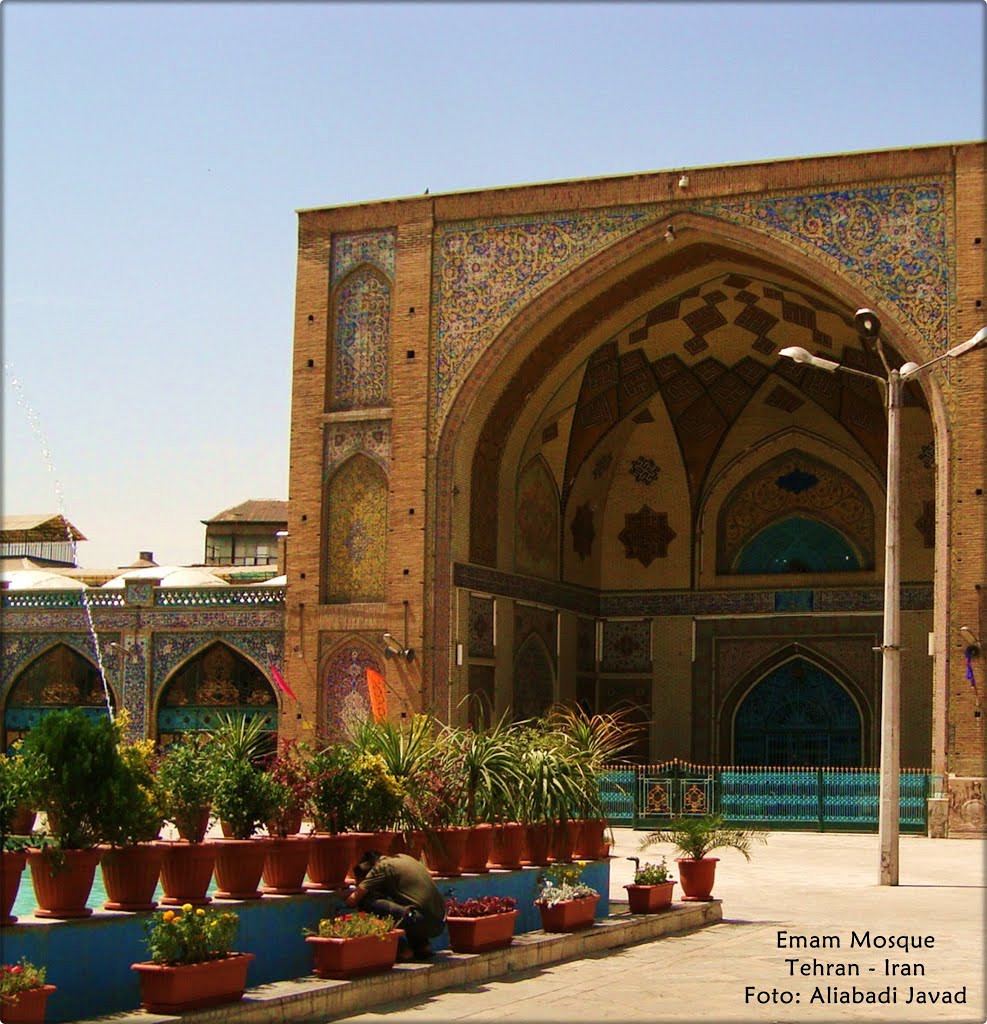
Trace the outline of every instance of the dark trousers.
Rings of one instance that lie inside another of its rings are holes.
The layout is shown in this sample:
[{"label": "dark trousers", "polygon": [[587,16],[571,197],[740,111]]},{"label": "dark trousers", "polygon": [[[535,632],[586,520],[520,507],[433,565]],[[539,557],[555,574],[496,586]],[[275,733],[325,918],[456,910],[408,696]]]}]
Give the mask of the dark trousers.
[{"label": "dark trousers", "polygon": [[391,916],[397,920],[397,927],[403,929],[409,946],[415,956],[430,949],[429,941],[430,931],[427,920],[419,909],[402,905],[387,899],[378,897],[373,899],[367,898],[362,901],[359,908],[380,917]]}]

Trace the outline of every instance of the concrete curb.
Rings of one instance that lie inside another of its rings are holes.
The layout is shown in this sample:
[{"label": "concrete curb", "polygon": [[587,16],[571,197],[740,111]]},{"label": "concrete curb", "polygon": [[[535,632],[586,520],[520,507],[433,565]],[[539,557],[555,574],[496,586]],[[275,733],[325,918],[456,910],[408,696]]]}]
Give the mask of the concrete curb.
[{"label": "concrete curb", "polygon": [[348,981],[321,980],[312,976],[250,988],[241,1002],[176,1016],[152,1014],[139,1011],[94,1018],[89,1022],[131,1022],[135,1024],[165,1024],[170,1021],[191,1024],[275,1024],[330,1019],[354,1015],[383,1004],[424,995],[561,962],[588,957],[601,952],[701,928],[722,921],[722,904],[718,899],[707,902],[674,904],[670,910],[654,915],[631,915],[625,911],[595,923],[590,929],[574,933],[557,934],[538,931],[517,935],[510,947],[482,954],[460,954],[441,950],[431,962],[399,964],[386,973]]}]

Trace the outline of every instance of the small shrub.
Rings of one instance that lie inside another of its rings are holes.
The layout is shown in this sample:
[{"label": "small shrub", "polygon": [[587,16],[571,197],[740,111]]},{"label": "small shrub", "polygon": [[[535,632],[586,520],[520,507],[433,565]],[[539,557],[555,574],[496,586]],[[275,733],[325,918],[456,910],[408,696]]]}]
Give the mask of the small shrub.
[{"label": "small shrub", "polygon": [[223,958],[229,955],[238,929],[239,919],[236,913],[219,911],[186,904],[180,908],[157,913],[153,920],[145,923],[147,949],[154,964],[173,965],[190,964]]},{"label": "small shrub", "polygon": [[44,967],[38,967],[22,957],[18,964],[6,964],[0,965],[0,996],[9,1002],[16,1003],[20,993],[42,987],[45,983],[46,971]]},{"label": "small shrub", "polygon": [[460,901],[451,896],[445,901],[446,917],[464,917],[473,918],[509,912],[517,908],[517,899],[507,896],[484,896]]},{"label": "small shrub", "polygon": [[320,920],[317,932],[305,931],[306,935],[316,935],[322,938],[351,938],[369,936],[374,936],[382,939],[399,924],[397,920],[388,916],[380,917],[362,911],[352,914],[345,914]]}]

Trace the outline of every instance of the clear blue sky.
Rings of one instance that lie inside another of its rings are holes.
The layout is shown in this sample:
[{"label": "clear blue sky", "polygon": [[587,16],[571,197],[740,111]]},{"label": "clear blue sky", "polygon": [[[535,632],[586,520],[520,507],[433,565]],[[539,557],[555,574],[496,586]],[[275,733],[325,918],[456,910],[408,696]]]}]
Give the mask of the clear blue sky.
[{"label": "clear blue sky", "polygon": [[62,4],[8,0],[0,6],[3,32],[4,264],[3,511],[62,511],[91,539],[80,545],[80,562],[90,568],[126,564],[150,548],[159,562],[201,561],[205,518],[248,498],[286,498],[296,225],[295,209],[407,195],[610,174],[968,140],[984,137],[985,6],[980,0],[946,3],[189,4]]}]

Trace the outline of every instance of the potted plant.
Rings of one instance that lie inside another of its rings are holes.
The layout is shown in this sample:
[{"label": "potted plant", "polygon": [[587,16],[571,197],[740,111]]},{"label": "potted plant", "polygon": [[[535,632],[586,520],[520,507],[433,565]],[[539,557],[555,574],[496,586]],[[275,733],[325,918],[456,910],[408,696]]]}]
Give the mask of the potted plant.
[{"label": "potted plant", "polygon": [[215,782],[213,808],[220,818],[226,838],[209,840],[217,849],[215,866],[216,896],[227,899],[256,899],[263,895],[259,889],[269,842],[269,838],[251,839],[256,830],[269,819],[275,808],[276,792],[274,782],[264,768],[269,742],[265,732],[266,717],[250,717],[238,714],[225,716],[212,736],[209,748],[212,757]]},{"label": "potted plant", "polygon": [[350,745],[332,742],[314,755],[310,762],[311,781],[310,810],[314,821],[315,831],[310,850],[307,871],[309,879],[306,888],[318,890],[330,890],[338,888],[344,884],[347,874],[356,858],[356,837],[352,834],[351,795],[359,782],[353,766],[355,754]]},{"label": "potted plant", "polygon": [[19,752],[19,742],[10,755],[0,753],[0,854],[0,924],[13,924],[17,919],[11,913],[19,889],[21,877],[27,861],[27,848],[32,844],[29,836],[34,820],[34,811],[25,816],[24,809],[32,799],[34,777],[30,765]]},{"label": "potted plant", "polygon": [[86,906],[102,851],[98,844],[119,827],[119,810],[113,799],[121,784],[122,766],[115,729],[108,716],[92,719],[77,707],[48,714],[26,735],[22,752],[34,775],[35,806],[46,815],[46,829],[37,846],[30,847],[27,855],[38,905],[35,916],[60,919],[90,916],[92,909]]},{"label": "potted plant", "polygon": [[152,959],[131,965],[139,978],[142,1008],[152,1013],[169,1014],[235,1002],[242,998],[246,985],[247,968],[254,957],[252,953],[231,952],[239,922],[238,914],[184,904],[181,908],[159,912],[145,924],[147,948]]},{"label": "potted plant", "polygon": [[105,837],[109,845],[99,863],[108,900],[104,904],[105,909],[123,911],[149,911],[158,906],[153,898],[158,882],[164,850],[156,841],[165,817],[154,773],[155,751],[153,741],[126,742],[128,711],[122,710],[114,723],[122,766],[118,777],[112,784],[112,797],[116,811],[113,829]]},{"label": "potted plant", "polygon": [[44,1021],[47,998],[56,990],[56,986],[46,983],[46,968],[37,967],[24,957],[16,964],[0,964],[0,1019],[7,1024],[27,1024]]},{"label": "potted plant", "polygon": [[635,871],[633,883],[624,886],[628,893],[629,911],[636,914],[653,913],[671,906],[672,894],[675,882],[669,876],[666,860],[663,856],[659,864],[648,862],[641,864],[638,858],[627,858],[635,862]]},{"label": "potted plant", "polygon": [[271,789],[272,809],[267,821],[267,829],[270,837],[263,867],[262,893],[284,895],[302,893],[312,840],[310,835],[299,835],[304,812],[311,798],[312,780],[308,764],[302,757],[295,740],[282,740],[276,754],[267,762],[266,771]]},{"label": "potted plant", "polygon": [[543,929],[547,932],[569,932],[592,926],[600,893],[581,880],[583,862],[568,864],[558,864],[550,868],[541,876],[542,886],[538,896],[534,902],[540,913]]},{"label": "potted plant", "polygon": [[203,842],[208,826],[215,781],[214,761],[208,749],[209,736],[190,732],[168,747],[157,767],[156,782],[166,820],[172,821],[180,837],[179,841],[162,841],[161,883],[164,893],[161,903],[166,906],[203,905],[211,901],[207,893],[214,869],[216,848]]},{"label": "potted plant", "polygon": [[306,941],[311,945],[314,961],[314,973],[321,978],[347,979],[388,970],[393,967],[397,957],[398,943],[403,933],[396,925],[396,919],[388,916],[380,917],[360,911],[319,920],[317,932],[305,931]]},{"label": "potted plant", "polygon": [[515,922],[518,915],[517,899],[507,896],[485,896],[461,900],[451,897],[446,900],[446,923],[451,947],[454,952],[467,953],[479,953],[508,946],[513,942]]},{"label": "potted plant", "polygon": [[707,856],[715,849],[734,848],[750,862],[752,845],[767,842],[767,833],[757,829],[743,829],[726,826],[722,815],[712,814],[702,816],[689,816],[676,819],[663,828],[650,833],[641,840],[638,848],[643,850],[662,842],[671,843],[682,856],[677,860],[684,901],[705,901],[711,898],[718,858]]}]

